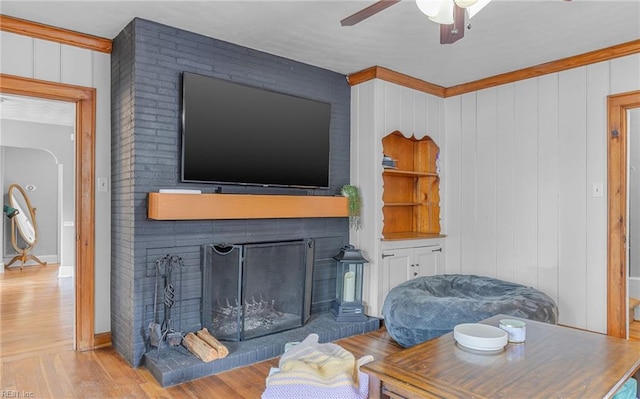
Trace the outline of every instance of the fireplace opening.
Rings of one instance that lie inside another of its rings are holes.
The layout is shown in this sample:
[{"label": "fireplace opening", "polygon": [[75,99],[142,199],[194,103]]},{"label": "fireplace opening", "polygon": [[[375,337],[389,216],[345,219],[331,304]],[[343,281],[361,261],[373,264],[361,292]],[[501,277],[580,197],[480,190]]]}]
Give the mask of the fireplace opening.
[{"label": "fireplace opening", "polygon": [[219,339],[230,341],[242,341],[303,326],[310,317],[314,243],[312,239],[303,240],[240,244],[210,244],[203,247],[203,264],[202,325]]}]

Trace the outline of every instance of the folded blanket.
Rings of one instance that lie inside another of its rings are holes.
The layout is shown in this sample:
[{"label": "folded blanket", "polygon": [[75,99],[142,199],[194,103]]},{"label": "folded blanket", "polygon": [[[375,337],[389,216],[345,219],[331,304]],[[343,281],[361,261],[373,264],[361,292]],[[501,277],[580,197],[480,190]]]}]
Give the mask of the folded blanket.
[{"label": "folded blanket", "polygon": [[330,343],[318,344],[318,334],[310,334],[306,339],[282,355],[279,364],[279,368],[270,374],[266,382],[266,387],[261,399],[324,399],[328,398],[337,399],[368,399],[368,375],[359,371],[359,366],[373,360],[373,356],[366,356],[356,361],[353,355],[338,345]]}]

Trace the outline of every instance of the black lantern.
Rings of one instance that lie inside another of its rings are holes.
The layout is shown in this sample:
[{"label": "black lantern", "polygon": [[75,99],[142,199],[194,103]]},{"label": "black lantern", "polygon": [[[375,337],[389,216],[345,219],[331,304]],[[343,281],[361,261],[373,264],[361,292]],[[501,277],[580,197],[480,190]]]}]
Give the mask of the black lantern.
[{"label": "black lantern", "polygon": [[339,254],[333,257],[337,262],[337,274],[336,297],[332,304],[330,312],[335,319],[340,322],[344,321],[355,322],[367,320],[362,302],[363,265],[369,261],[362,255],[361,251],[356,249],[351,245],[347,245],[342,248]]}]

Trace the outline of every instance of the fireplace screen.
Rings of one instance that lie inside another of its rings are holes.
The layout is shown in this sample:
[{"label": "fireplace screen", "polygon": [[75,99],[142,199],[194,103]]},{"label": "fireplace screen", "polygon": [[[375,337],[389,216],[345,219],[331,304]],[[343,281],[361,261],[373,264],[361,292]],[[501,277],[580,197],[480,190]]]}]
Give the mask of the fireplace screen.
[{"label": "fireplace screen", "polygon": [[204,246],[203,267],[203,284],[202,325],[210,330],[213,335],[222,340],[245,340],[302,326],[309,318],[311,301],[311,287],[313,260],[313,240],[299,240],[294,241],[233,245],[216,244]]}]

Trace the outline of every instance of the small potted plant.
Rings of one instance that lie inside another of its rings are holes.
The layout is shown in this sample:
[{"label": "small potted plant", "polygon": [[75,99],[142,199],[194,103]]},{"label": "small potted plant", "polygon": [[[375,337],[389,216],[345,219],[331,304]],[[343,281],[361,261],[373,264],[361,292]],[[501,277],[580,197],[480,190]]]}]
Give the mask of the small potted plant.
[{"label": "small potted plant", "polygon": [[348,207],[349,223],[350,227],[357,230],[361,228],[361,220],[360,218],[362,201],[358,187],[353,185],[348,184],[343,186],[341,190],[341,194],[347,198],[348,203]]}]

